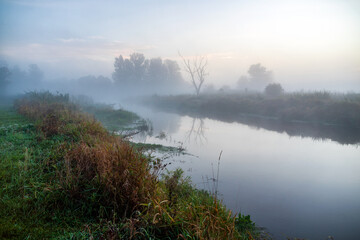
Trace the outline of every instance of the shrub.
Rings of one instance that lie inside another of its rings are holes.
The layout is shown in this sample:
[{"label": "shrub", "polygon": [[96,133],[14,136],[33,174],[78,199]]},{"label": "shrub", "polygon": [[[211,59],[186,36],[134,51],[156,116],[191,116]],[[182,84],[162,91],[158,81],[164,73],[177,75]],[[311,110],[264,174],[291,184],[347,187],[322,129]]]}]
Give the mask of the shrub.
[{"label": "shrub", "polygon": [[255,223],[251,220],[249,215],[243,215],[240,213],[239,213],[235,220],[235,225],[236,229],[240,232],[249,231],[251,231],[255,229]]},{"label": "shrub", "polygon": [[281,85],[282,84],[276,83],[270,83],[272,84],[268,84],[265,88],[264,92],[269,96],[278,96],[282,95],[284,91]]}]

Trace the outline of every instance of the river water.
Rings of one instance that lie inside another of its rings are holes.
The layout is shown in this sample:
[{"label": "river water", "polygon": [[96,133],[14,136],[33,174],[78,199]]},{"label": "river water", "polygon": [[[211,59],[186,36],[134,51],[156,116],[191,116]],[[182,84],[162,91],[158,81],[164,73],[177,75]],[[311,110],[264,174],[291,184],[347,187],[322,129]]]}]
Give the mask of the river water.
[{"label": "river water", "polygon": [[[286,132],[274,131],[235,122],[231,123],[208,119],[195,118],[144,108],[130,107],[130,110],[151,121],[153,126],[153,133],[149,135],[143,135],[135,137],[135,141],[161,144],[169,146],[183,146],[189,154],[176,156],[167,161],[172,163],[169,168],[181,167],[197,187],[212,191],[213,185],[212,178],[217,175],[217,169],[219,169],[218,191],[226,206],[234,212],[246,214],[250,214],[252,219],[259,226],[265,227],[276,239],[285,239],[291,237],[314,239],[328,239],[329,235],[337,239],[360,239],[360,149],[359,144],[345,144],[325,138],[315,139],[310,137],[296,136],[290,136]],[[219,155],[222,150],[219,167]]]}]

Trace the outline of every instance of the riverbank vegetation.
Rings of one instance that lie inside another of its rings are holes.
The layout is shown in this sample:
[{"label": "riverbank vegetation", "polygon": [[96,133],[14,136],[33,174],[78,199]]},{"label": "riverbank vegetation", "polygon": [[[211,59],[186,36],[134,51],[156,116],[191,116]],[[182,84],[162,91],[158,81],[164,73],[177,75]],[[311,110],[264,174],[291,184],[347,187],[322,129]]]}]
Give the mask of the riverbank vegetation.
[{"label": "riverbank vegetation", "polygon": [[[292,135],[306,135],[307,131],[311,137],[330,137],[340,142],[349,143],[355,143],[359,142],[360,130],[360,94],[353,93],[343,94],[334,94],[326,92],[299,93],[287,93],[275,96],[263,93],[244,93],[227,93],[202,94],[198,96],[192,95],[160,96],[153,96],[145,99],[144,104],[154,106],[169,111],[196,117],[206,117],[231,122],[235,121],[277,131],[285,131]],[[342,134],[350,131],[356,134]],[[300,132],[294,128],[302,128]],[[347,137],[351,135],[358,137]]]},{"label": "riverbank vegetation", "polygon": [[188,178],[184,177],[180,169],[172,172],[166,172],[160,159],[150,157],[133,147],[127,140],[109,132],[92,115],[82,112],[79,106],[71,102],[68,95],[44,93],[30,93],[15,102],[14,107],[1,106],[0,123],[0,186],[0,210],[1,220],[0,238],[5,239],[87,239],[91,238],[98,239],[253,239],[258,236],[250,219],[240,214],[236,216],[222,204],[215,194],[195,189]]},{"label": "riverbank vegetation", "polygon": [[314,92],[312,93],[290,93],[275,97],[259,93],[220,94],[204,94],[199,96],[189,95],[165,96],[153,96],[151,99],[153,104],[164,108],[187,113],[196,113],[206,116],[232,116],[235,118],[241,114],[245,114],[284,121],[303,122],[333,125],[342,125],[352,127],[360,128],[360,94],[333,94],[326,92]]}]

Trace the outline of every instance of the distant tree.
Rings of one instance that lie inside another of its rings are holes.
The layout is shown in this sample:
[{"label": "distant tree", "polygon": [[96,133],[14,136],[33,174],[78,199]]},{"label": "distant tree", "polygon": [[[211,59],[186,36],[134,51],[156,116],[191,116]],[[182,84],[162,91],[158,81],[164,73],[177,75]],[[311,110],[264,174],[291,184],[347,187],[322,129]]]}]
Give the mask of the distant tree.
[{"label": "distant tree", "polygon": [[30,64],[29,67],[28,75],[30,82],[37,82],[37,83],[42,81],[44,76],[44,74],[36,64]]},{"label": "distant tree", "polygon": [[130,55],[129,59],[124,59],[122,55],[121,55],[117,58],[115,58],[114,67],[115,68],[114,72],[112,76],[114,81],[118,83],[128,83],[133,84],[139,82],[141,82],[144,78],[148,64],[148,62],[145,58],[143,54],[139,53],[134,53]]},{"label": "distant tree", "polygon": [[154,83],[154,82],[158,83],[162,83],[166,82],[167,78],[167,74],[168,74],[166,66],[163,63],[162,59],[160,58],[153,58],[149,60],[149,65],[147,73],[148,75],[148,81]]},{"label": "distant tree", "polygon": [[239,89],[240,88],[246,89],[248,89],[246,88],[259,90],[264,88],[267,84],[271,83],[273,79],[273,75],[271,71],[269,71],[263,66],[259,63],[258,64],[254,64],[249,67],[248,72],[248,76],[244,76],[244,75],[240,77],[237,83]]},{"label": "distant tree", "polygon": [[14,66],[9,70],[11,74],[7,77],[9,79],[7,79],[9,83],[7,87],[7,91],[13,93],[21,93],[25,91],[31,91],[37,89],[40,85],[40,84],[44,77],[44,74],[39,67],[35,64],[30,64],[28,70],[29,71],[25,71],[20,68],[21,67],[15,66]]},{"label": "distant tree", "polygon": [[15,66],[11,68],[11,77],[10,75],[11,88],[17,89],[20,93],[21,92],[24,90],[28,90],[27,87],[27,79],[28,75],[27,72],[21,69],[17,66]]},{"label": "distant tree", "polygon": [[279,96],[283,94],[284,90],[281,85],[282,84],[276,83],[272,83],[267,85],[264,91],[265,93],[266,94],[270,96]]},{"label": "distant tree", "polygon": [[121,55],[117,58],[115,58],[114,67],[114,71],[112,75],[113,80],[117,82],[122,82],[125,77],[124,70],[125,72],[125,63],[124,59],[122,55]]},{"label": "distant tree", "polygon": [[27,74],[26,71],[22,70],[19,66],[15,65],[17,66],[12,67],[11,71],[12,75],[11,73],[11,79],[13,80],[18,79],[23,81],[27,78]]},{"label": "distant tree", "polygon": [[248,73],[250,77],[250,81],[262,83],[266,83],[272,81],[272,72],[267,70],[266,69],[266,68],[259,63],[258,64],[254,64],[249,67]]},{"label": "distant tree", "polygon": [[177,62],[172,60],[167,59],[163,61],[167,71],[167,77],[168,81],[172,84],[181,84],[183,83],[183,79],[180,70],[181,70]]},{"label": "distant tree", "polygon": [[200,95],[201,88],[205,80],[205,76],[209,75],[208,74],[207,69],[207,59],[203,56],[193,58],[191,62],[189,59],[185,59],[179,52],[179,55],[182,59],[184,64],[184,68],[187,73],[189,74],[191,78],[191,82],[195,90],[196,95]]},{"label": "distant tree", "polygon": [[148,62],[145,58],[143,54],[139,53],[134,53],[130,55],[130,62],[133,64],[134,68],[134,73],[136,81],[140,81],[144,78],[146,70],[147,70]]},{"label": "distant tree", "polygon": [[165,89],[173,88],[184,82],[181,75],[180,68],[176,61],[169,60],[167,59],[163,61],[161,58],[146,59],[143,54],[137,53],[132,53],[128,59],[124,59],[122,55],[115,59],[115,63],[114,64],[115,70],[112,75],[114,82],[124,84],[128,86],[133,86],[140,87],[136,84],[141,84],[141,88],[142,87],[148,90],[152,88],[153,89]]},{"label": "distant tree", "polygon": [[263,88],[272,81],[272,72],[267,70],[266,69],[266,68],[259,63],[258,64],[254,64],[250,66],[248,71],[249,77],[249,81],[251,85],[257,89],[261,89]]},{"label": "distant tree", "polygon": [[4,95],[5,93],[6,88],[9,83],[9,79],[8,81],[10,74],[11,76],[11,73],[7,67],[6,66],[2,66],[1,68],[0,66],[0,96]]}]

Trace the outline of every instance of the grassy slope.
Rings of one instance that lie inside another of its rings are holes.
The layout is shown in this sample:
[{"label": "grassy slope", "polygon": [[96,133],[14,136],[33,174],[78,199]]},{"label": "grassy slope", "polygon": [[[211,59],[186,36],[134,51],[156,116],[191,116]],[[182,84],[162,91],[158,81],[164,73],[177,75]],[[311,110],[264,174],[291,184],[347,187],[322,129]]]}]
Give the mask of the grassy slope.
[{"label": "grassy slope", "polygon": [[114,110],[111,105],[97,105],[93,106],[87,106],[83,107],[84,111],[85,111],[93,115],[97,119],[110,131],[115,131],[130,130],[136,130],[137,128],[146,127],[146,122],[142,119],[135,113],[120,109],[121,110]]},{"label": "grassy slope", "polygon": [[[98,127],[81,116],[79,122],[71,117],[53,134],[52,118],[33,121],[29,120],[18,114],[11,108],[2,106],[0,112],[0,216],[0,238],[9,239],[41,239],[45,238],[58,239],[87,239],[91,237],[113,239],[133,237],[135,239],[164,239],[180,237],[191,239],[220,239],[227,238],[246,239],[254,234],[252,223],[243,216],[236,218],[218,201],[207,193],[195,190],[187,179],[182,179],[180,170],[165,176],[162,181],[155,180],[156,185],[155,192],[147,188],[145,176],[152,176],[145,172],[138,176],[140,181],[130,189],[146,187],[140,191],[151,191],[139,202],[137,192],[131,200],[128,193],[114,193],[111,186],[118,186],[117,181],[126,182],[126,175],[117,176],[118,171],[101,173],[101,161],[115,161],[113,164],[120,164],[121,169],[127,166],[132,167],[126,163],[116,163],[115,155],[124,153],[111,150],[100,155],[96,154],[107,146],[106,142],[117,145],[125,151],[134,151],[125,143],[116,143],[114,138],[103,134],[102,129],[94,130],[87,125]],[[132,213],[115,206],[121,203],[129,205],[129,199],[137,210]],[[146,160],[135,152],[127,163]],[[98,143],[96,139],[100,136],[105,138]],[[135,168],[129,172],[135,174],[139,169]],[[138,178],[130,175],[129,181]],[[88,141],[87,145],[83,145],[82,141]],[[91,175],[95,169],[95,175]],[[25,108],[25,112],[30,110]]]}]

